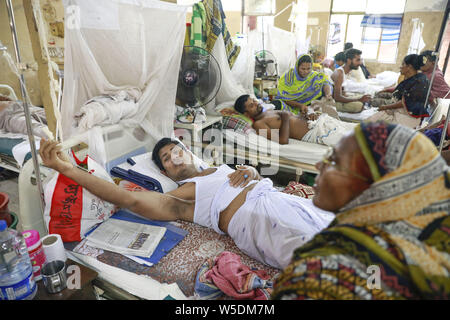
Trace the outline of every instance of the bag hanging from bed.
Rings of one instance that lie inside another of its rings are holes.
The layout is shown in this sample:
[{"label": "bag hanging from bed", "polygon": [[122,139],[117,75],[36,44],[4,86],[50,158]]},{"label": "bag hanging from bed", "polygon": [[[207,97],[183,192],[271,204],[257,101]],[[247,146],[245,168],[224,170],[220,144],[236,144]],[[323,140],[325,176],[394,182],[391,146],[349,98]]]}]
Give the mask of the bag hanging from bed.
[{"label": "bag hanging from bed", "polygon": [[[74,181],[57,172],[44,186],[45,207],[44,214],[44,219],[48,230],[50,234],[56,233],[61,235],[63,242],[81,241],[87,231],[96,225],[108,219],[116,210],[114,205],[99,198],[88,191]],[[72,153],[73,157],[77,165],[86,169],[91,174],[100,178],[114,183],[112,179],[103,167],[87,156],[82,162]]]}]

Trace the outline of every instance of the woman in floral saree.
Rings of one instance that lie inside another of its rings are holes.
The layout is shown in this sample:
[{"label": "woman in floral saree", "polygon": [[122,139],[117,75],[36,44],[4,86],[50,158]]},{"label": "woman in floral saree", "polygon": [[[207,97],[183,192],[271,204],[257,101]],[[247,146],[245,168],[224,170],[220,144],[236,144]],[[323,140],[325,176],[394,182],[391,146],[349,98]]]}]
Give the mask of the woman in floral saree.
[{"label": "woman in floral saree", "polygon": [[336,217],[329,227],[317,235],[309,242],[295,251],[291,263],[277,279],[274,288],[272,299],[450,299],[450,169],[431,141],[423,134],[403,126],[377,122],[359,124],[352,133],[342,139],[328,157],[317,165],[320,172],[316,179],[314,204],[322,209],[336,212]]},{"label": "woman in floral saree", "polygon": [[281,110],[286,110],[296,114],[307,112],[307,106],[311,104],[312,101],[321,99],[323,96],[332,101],[332,91],[331,83],[328,78],[324,73],[315,71],[312,70],[312,60],[311,56],[304,54],[299,57],[294,68],[292,68],[288,71],[279,79],[277,88],[278,90],[277,95],[275,99],[281,101]]}]

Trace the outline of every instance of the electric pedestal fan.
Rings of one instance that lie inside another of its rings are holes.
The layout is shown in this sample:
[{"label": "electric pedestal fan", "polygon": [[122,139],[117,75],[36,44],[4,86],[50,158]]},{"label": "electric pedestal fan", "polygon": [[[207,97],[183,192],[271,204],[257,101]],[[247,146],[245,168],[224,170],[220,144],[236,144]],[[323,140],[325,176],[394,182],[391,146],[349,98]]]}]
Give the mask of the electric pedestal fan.
[{"label": "electric pedestal fan", "polygon": [[255,53],[255,78],[275,80],[277,80],[278,75],[278,71],[276,59],[274,55],[270,51],[266,50],[262,50]]},{"label": "electric pedestal fan", "polygon": [[217,60],[209,52],[202,48],[194,46],[184,46],[179,72],[176,100],[176,105],[185,108],[184,112],[184,116],[178,117],[178,120],[182,122],[194,122],[198,108],[205,106],[215,98],[221,86],[221,71]]}]

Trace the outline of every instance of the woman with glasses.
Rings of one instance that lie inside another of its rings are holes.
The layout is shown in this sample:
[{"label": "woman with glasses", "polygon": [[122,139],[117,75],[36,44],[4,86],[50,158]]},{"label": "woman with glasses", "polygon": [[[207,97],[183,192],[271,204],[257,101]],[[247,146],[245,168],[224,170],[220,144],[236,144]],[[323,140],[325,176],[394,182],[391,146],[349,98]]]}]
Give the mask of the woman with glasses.
[{"label": "woman with glasses", "polygon": [[313,202],[319,208],[335,212],[335,220],[324,230],[303,246],[295,250],[291,263],[277,279],[272,298],[277,299],[448,299],[450,295],[450,173],[449,168],[431,141],[421,133],[400,125],[377,122],[359,124],[352,133],[342,139],[317,167],[320,171],[315,181],[315,194]]}]

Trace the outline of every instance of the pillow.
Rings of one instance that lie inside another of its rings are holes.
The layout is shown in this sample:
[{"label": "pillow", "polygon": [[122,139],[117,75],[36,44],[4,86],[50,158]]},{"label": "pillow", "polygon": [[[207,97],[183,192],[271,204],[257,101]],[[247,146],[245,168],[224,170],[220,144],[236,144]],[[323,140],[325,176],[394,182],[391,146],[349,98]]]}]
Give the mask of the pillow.
[{"label": "pillow", "polygon": [[[152,160],[152,152],[141,154],[130,158],[136,163],[132,165],[128,163],[124,163],[118,166],[126,170],[132,169],[137,172],[147,176],[155,179],[159,181],[164,193],[172,191],[179,187],[177,183],[168,177],[161,173],[160,169],[157,166]],[[187,151],[193,155],[193,160],[197,167],[203,170],[209,167],[209,165],[186,148]]]},{"label": "pillow", "polygon": [[252,127],[251,123],[250,123],[241,117],[240,116],[242,115],[231,115],[229,116],[223,116],[222,121],[223,128],[227,129],[231,129],[235,131],[236,132],[241,133],[247,135],[255,131]]},{"label": "pillow", "polygon": [[214,107],[215,111],[221,113],[222,110],[225,109],[232,109],[234,112],[234,101],[226,101]]},{"label": "pillow", "polygon": [[310,186],[299,183],[292,181],[291,181],[286,187],[283,191],[285,193],[298,196],[309,199],[313,198],[314,194],[314,189]]}]

